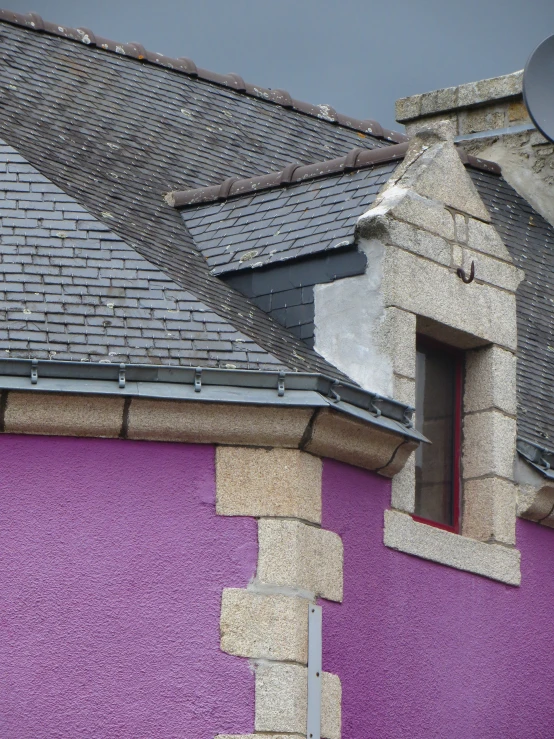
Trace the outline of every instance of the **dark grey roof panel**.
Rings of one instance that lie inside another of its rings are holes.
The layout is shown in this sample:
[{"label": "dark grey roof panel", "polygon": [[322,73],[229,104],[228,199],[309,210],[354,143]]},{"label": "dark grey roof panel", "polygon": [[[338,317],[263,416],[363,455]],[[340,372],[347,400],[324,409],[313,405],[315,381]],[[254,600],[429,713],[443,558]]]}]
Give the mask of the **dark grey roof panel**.
[{"label": "dark grey roof panel", "polygon": [[0,359],[8,357],[111,362],[134,362],[253,369],[271,368],[284,369],[283,365],[136,252],[68,195],[51,183],[12,148],[0,141]]},{"label": "dark grey roof panel", "polygon": [[214,274],[221,274],[248,268],[254,268],[289,259],[294,259],[353,244],[356,219],[370,207],[379,191],[397,166],[396,161],[372,168],[301,183],[289,187],[266,191],[223,202],[182,210],[181,214],[198,248],[204,255]]},{"label": "dark grey roof panel", "polygon": [[2,97],[0,136],[56,185],[76,199],[84,208],[169,277],[290,369],[338,374],[329,364],[250,302],[210,273],[203,256],[197,251],[178,213],[163,200],[164,192],[218,183],[230,176],[247,177],[278,170],[291,161],[314,162],[344,155],[355,146],[371,147],[389,145],[366,135],[163,68],[59,38],[3,23],[0,27],[0,93]]},{"label": "dark grey roof panel", "polygon": [[489,210],[493,223],[498,230],[515,262],[525,273],[525,278],[519,286],[517,294],[518,346],[518,435],[554,451],[554,228],[539,214],[501,177],[470,169],[471,176],[482,198]]}]

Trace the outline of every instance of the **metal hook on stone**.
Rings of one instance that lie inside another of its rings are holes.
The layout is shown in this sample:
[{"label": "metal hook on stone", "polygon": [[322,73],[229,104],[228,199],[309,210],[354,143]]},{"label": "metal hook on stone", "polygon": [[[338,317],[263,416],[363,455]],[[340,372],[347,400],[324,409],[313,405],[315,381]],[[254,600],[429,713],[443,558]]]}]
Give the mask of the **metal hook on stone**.
[{"label": "metal hook on stone", "polygon": [[475,276],[475,263],[472,259],[469,277],[467,277],[466,273],[462,267],[458,267],[456,273],[458,277],[460,277],[465,284],[469,284],[474,280]]}]

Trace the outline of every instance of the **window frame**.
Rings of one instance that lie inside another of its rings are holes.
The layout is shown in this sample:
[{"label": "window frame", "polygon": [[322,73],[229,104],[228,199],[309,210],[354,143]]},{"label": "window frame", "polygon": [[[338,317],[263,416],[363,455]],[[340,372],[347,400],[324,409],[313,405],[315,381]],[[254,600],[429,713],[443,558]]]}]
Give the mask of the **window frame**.
[{"label": "window frame", "polygon": [[461,467],[462,445],[463,400],[465,355],[464,351],[438,341],[423,334],[416,334],[416,346],[428,347],[430,349],[448,354],[453,358],[455,363],[454,392],[454,422],[452,451],[453,479],[452,491],[453,499],[453,525],[438,522],[419,516],[414,513],[411,514],[413,520],[433,527],[457,534],[461,534],[462,490],[462,471]]}]

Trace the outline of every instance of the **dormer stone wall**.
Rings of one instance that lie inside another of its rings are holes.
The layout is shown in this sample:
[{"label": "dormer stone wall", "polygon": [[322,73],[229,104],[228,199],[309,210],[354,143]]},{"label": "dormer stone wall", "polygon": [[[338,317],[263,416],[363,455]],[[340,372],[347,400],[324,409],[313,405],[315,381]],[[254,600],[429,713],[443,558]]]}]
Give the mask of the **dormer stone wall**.
[{"label": "dormer stone wall", "polygon": [[[463,431],[463,502],[462,537],[411,520],[415,502],[415,469],[413,457],[394,479],[391,506],[385,521],[385,543],[394,548],[515,584],[519,583],[519,554],[515,547],[516,490],[513,480],[516,434],[516,358],[517,336],[515,291],[524,274],[515,267],[444,126],[440,130],[416,133],[405,159],[388,182],[373,205],[357,222],[357,242],[368,258],[366,275],[315,287],[316,350],[366,388],[415,405],[416,334],[423,334],[465,351],[466,361]],[[475,277],[468,284],[460,278],[460,268],[469,280],[472,263]]]}]

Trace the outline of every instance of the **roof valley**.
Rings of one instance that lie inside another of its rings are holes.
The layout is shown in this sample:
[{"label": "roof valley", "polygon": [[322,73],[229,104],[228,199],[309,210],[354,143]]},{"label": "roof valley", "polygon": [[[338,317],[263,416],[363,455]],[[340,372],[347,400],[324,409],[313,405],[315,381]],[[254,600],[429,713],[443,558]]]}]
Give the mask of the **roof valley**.
[{"label": "roof valley", "polygon": [[[189,264],[183,259],[184,270],[174,268],[168,260],[144,250],[140,243],[131,239],[120,229],[118,221],[110,221],[110,227],[126,244],[177,284],[194,295],[212,310],[254,340],[253,333],[258,335],[258,342],[285,366],[297,371],[304,371],[316,368],[325,374],[338,377],[345,377],[306,345],[288,332],[279,343],[275,341],[273,327],[275,322],[240,293],[210,274],[205,260],[197,250],[187,249],[187,258],[193,258],[198,266],[205,274],[205,280],[217,285],[218,299],[214,300],[213,295],[202,282],[189,278]],[[14,146],[32,165],[35,158],[40,158],[40,154],[28,150],[23,146]],[[85,203],[76,197],[77,202],[101,222],[105,224],[105,214],[97,213]],[[182,261],[178,258],[179,250],[172,244],[166,246],[164,250],[170,255],[171,261]],[[65,193],[74,197],[66,183],[57,181],[55,177],[49,175],[49,179]],[[0,118],[0,133],[4,136],[2,122]],[[13,145],[6,135],[7,144]]]},{"label": "roof valley", "polygon": [[[301,152],[305,162],[319,159],[322,151],[340,154],[350,148],[358,133],[293,113],[240,95],[232,97],[234,124],[229,130],[235,141],[244,140],[240,127],[243,109],[271,116],[263,122],[263,146],[254,140],[249,148],[239,150],[224,143],[214,148],[213,135],[203,127],[194,129],[196,135],[188,144],[179,131],[188,131],[186,117],[175,119],[174,98],[183,95],[183,84],[201,87],[195,99],[204,120],[207,112],[222,115],[230,103],[230,91],[226,91],[223,106],[217,88],[203,88],[203,84],[154,65],[131,64],[119,55],[106,53],[60,38],[5,24],[0,49],[5,61],[0,81],[5,103],[0,128],[6,140],[28,158],[30,162],[120,236],[141,255],[272,354],[297,369],[337,373],[327,362],[233,289],[209,274],[208,266],[194,246],[178,214],[163,202],[162,194],[177,177],[191,181],[189,172],[197,170],[197,151],[203,151],[219,166],[221,162],[232,171],[244,172],[255,160],[257,171],[266,171],[290,154],[290,146]],[[174,86],[174,95],[165,95],[152,109],[149,84],[157,90],[160,74],[167,86]],[[130,135],[132,145],[123,158],[107,144],[118,137],[125,142]],[[170,121],[175,128],[173,140],[163,138],[162,120]],[[121,105],[116,109],[104,103],[109,91],[117,99],[121,94]],[[123,104],[132,101],[142,101],[138,109]],[[377,144],[370,135],[363,142],[369,146]],[[139,187],[130,187],[130,182],[139,175]],[[192,147],[190,156],[182,150]]]}]

